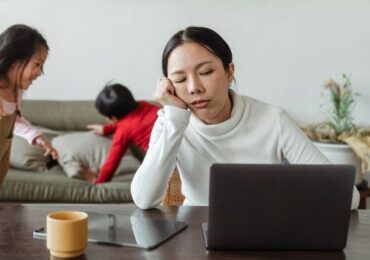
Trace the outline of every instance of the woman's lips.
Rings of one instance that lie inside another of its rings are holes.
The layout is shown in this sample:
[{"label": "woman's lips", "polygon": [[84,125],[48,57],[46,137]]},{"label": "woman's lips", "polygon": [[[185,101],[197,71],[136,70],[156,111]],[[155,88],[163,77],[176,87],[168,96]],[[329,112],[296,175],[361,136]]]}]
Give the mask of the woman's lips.
[{"label": "woman's lips", "polygon": [[199,109],[207,107],[207,106],[209,102],[209,100],[198,100],[191,103],[192,108],[193,107]]}]

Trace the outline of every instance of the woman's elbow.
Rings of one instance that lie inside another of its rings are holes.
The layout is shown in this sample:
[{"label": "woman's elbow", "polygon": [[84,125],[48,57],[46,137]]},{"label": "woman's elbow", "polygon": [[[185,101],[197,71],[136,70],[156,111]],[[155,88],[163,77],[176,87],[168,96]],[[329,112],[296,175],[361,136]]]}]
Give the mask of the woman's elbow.
[{"label": "woman's elbow", "polygon": [[152,209],[157,207],[157,205],[155,205],[148,201],[138,200],[133,199],[136,206],[141,209],[144,210]]},{"label": "woman's elbow", "polygon": [[360,201],[360,196],[359,192],[356,187],[357,186],[354,186],[352,198],[351,210],[354,210],[358,208]]},{"label": "woman's elbow", "polygon": [[159,203],[145,196],[143,196],[142,191],[140,194],[136,193],[131,187],[131,193],[133,201],[138,208],[145,210],[155,208],[159,206],[160,205],[160,201]]}]

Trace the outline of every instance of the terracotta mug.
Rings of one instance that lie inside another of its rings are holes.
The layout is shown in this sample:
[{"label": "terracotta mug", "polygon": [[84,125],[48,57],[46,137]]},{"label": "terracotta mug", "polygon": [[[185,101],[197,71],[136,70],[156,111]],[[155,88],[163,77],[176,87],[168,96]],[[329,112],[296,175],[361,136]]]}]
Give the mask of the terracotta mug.
[{"label": "terracotta mug", "polygon": [[87,246],[88,232],[88,216],[86,213],[77,211],[56,211],[48,214],[46,218],[47,234],[47,248],[49,249],[52,256],[65,258],[66,257],[74,257],[82,255]]}]

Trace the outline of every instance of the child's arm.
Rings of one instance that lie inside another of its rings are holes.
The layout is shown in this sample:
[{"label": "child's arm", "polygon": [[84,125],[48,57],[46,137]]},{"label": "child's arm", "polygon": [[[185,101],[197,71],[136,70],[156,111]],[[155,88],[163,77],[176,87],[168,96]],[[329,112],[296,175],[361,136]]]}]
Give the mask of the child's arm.
[{"label": "child's arm", "polygon": [[112,141],[112,145],[107,157],[105,161],[100,169],[99,175],[94,183],[98,184],[106,182],[109,182],[112,178],[121,160],[123,155],[126,151],[128,147],[128,143],[129,139],[127,135],[124,131],[116,131]]},{"label": "child's arm", "polygon": [[108,125],[104,125],[103,128],[103,134],[105,135],[109,135],[114,133],[115,131],[116,133],[117,128],[117,124],[106,124]]},{"label": "child's arm", "polygon": [[17,115],[13,133],[18,136],[22,137],[22,138],[26,139],[29,144],[32,144],[36,137],[42,135],[35,127],[34,128],[30,122],[29,122],[24,118],[20,116],[18,116]]},{"label": "child's arm", "polygon": [[34,127],[33,127],[31,123],[26,120],[25,118],[18,116],[17,115],[15,126],[13,131],[15,135],[25,138],[31,145],[38,145],[42,147],[45,151],[44,157],[50,154],[54,160],[58,159],[58,154],[56,150],[49,142],[47,138]]},{"label": "child's arm", "polygon": [[101,135],[109,135],[115,132],[117,128],[117,125],[115,124],[102,125],[100,124],[90,124],[92,125],[87,125],[87,128],[93,131],[94,134]]}]

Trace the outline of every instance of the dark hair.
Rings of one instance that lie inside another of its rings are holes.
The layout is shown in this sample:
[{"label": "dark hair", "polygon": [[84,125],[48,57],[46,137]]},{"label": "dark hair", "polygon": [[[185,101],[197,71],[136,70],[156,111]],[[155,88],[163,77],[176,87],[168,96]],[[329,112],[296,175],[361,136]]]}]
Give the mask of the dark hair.
[{"label": "dark hair", "polygon": [[191,26],[184,30],[180,30],[170,38],[165,47],[162,56],[162,69],[163,75],[167,77],[168,72],[167,69],[168,63],[168,59],[172,51],[177,47],[187,42],[193,42],[199,44],[207,49],[216,56],[221,59],[224,69],[228,72],[230,62],[232,64],[232,53],[230,48],[224,39],[218,34],[214,31],[208,28]]},{"label": "dark hair", "polygon": [[26,25],[21,24],[18,24],[8,27],[4,32],[0,34],[0,76],[6,75],[9,70],[11,66],[14,62],[19,61],[25,63],[29,61],[33,54],[42,46],[49,50],[49,48],[45,39],[37,30],[30,27]]},{"label": "dark hair", "polygon": [[98,111],[103,115],[109,118],[115,117],[119,119],[125,116],[136,109],[138,105],[138,103],[134,98],[132,94],[128,88],[120,84],[113,84],[111,85],[106,85],[103,89],[98,95],[95,102],[95,105]]}]

